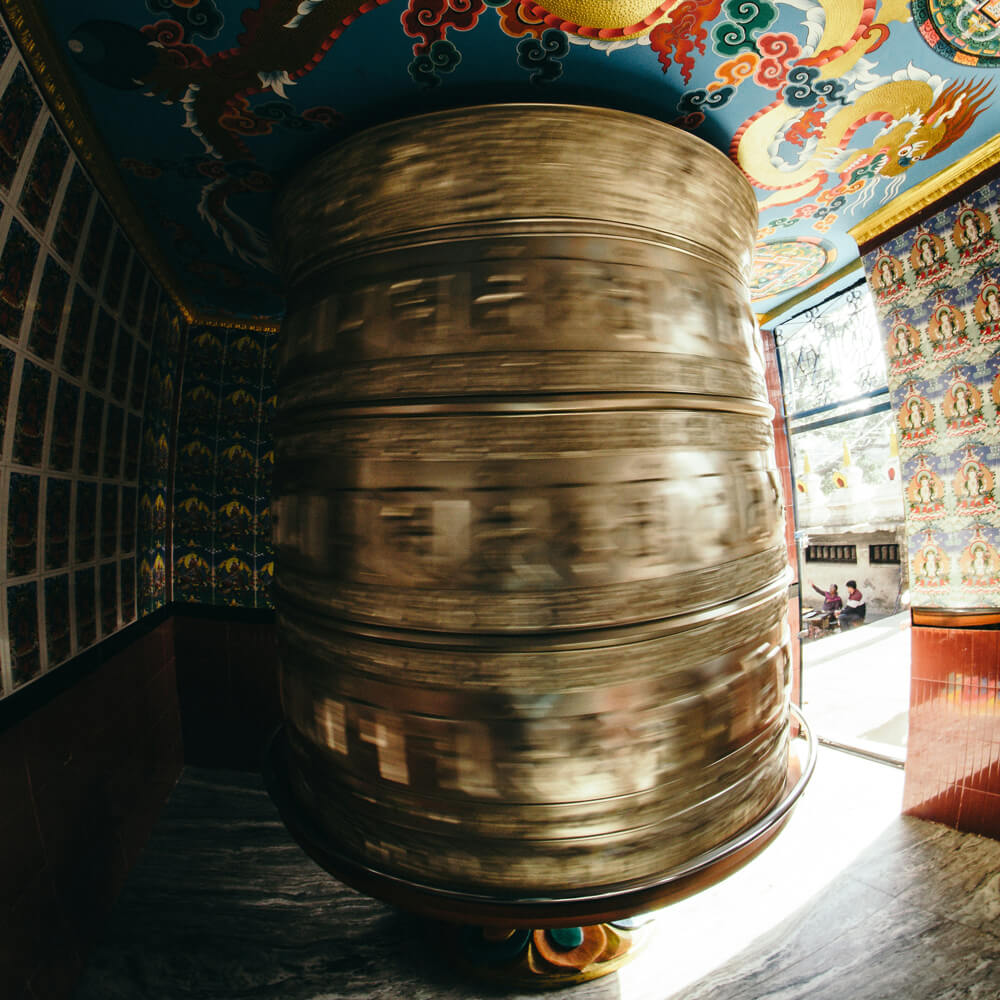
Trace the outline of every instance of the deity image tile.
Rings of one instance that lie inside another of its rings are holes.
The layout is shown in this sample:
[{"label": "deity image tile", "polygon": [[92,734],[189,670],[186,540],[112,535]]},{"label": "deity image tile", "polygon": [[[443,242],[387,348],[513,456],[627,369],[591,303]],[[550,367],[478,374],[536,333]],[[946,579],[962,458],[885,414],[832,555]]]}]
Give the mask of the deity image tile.
[{"label": "deity image tile", "polygon": [[75,260],[87,215],[94,192],[94,188],[79,164],[74,164],[71,176],[62,203],[58,220],[52,235],[52,241],[56,250],[71,269]]},{"label": "deity image tile", "polygon": [[10,189],[28,141],[42,106],[41,98],[35,89],[24,66],[18,63],[0,98],[0,188]]},{"label": "deity image tile", "polygon": [[97,320],[94,329],[94,341],[89,363],[88,378],[89,387],[97,391],[104,391],[107,381],[110,368],[112,347],[115,333],[115,323],[113,317],[102,307],[98,307]]},{"label": "deity image tile", "polygon": [[230,489],[241,490],[248,487],[252,489],[253,483],[256,473],[256,440],[234,436],[220,439],[218,443],[219,451],[217,458],[217,475],[223,479],[226,487]]},{"label": "deity image tile", "polygon": [[165,601],[166,579],[166,561],[165,551],[161,546],[148,549],[140,565],[139,573],[141,601],[143,614],[150,613],[163,605]]},{"label": "deity image tile", "polygon": [[95,571],[93,567],[77,571],[74,575],[74,585],[76,620],[76,632],[78,649],[84,649],[92,645],[96,638],[96,596]]},{"label": "deity image tile", "polygon": [[7,602],[10,656],[13,684],[15,689],[35,678],[41,671],[41,663],[39,643],[37,581],[7,587]]},{"label": "deity image tile", "polygon": [[979,331],[979,341],[981,345],[1000,343],[1000,268],[984,268],[976,277],[973,290],[977,294],[971,308],[973,319]]},{"label": "deity image tile", "polygon": [[990,449],[970,443],[959,453],[952,455],[949,469],[950,489],[955,498],[955,513],[960,517],[981,520],[996,516],[997,508],[996,492],[997,486],[995,472],[990,459]]},{"label": "deity image tile", "polygon": [[23,214],[39,233],[44,233],[60,181],[69,156],[69,150],[53,120],[50,119],[46,124],[30,168],[21,196],[20,207]]},{"label": "deity image tile", "polygon": [[54,469],[65,472],[72,472],[74,465],[74,453],[78,422],[80,391],[76,385],[63,378],[58,378],[50,440],[49,455],[49,464]]},{"label": "deity image tile", "polygon": [[946,425],[946,434],[953,439],[969,439],[988,430],[989,426],[984,411],[984,387],[988,398],[988,386],[978,386],[974,367],[957,365],[949,369],[950,378],[943,396],[940,409]]},{"label": "deity image tile", "polygon": [[216,532],[219,548],[225,552],[233,551],[251,552],[254,534],[254,497],[244,494],[221,497],[216,514]]},{"label": "deity image tile", "polygon": [[234,433],[238,432],[246,436],[256,437],[260,410],[260,400],[257,394],[258,390],[256,386],[241,386],[224,394],[220,402],[219,414],[221,423]]},{"label": "deity image tile", "polygon": [[47,478],[46,491],[45,538],[45,570],[53,570],[63,568],[69,564],[71,480],[51,476]]},{"label": "deity image tile", "polygon": [[174,563],[174,582],[177,599],[194,603],[213,604],[212,569],[209,553],[185,547],[179,550]]},{"label": "deity image tile", "polygon": [[82,423],[79,465],[80,472],[86,475],[97,475],[99,468],[99,458],[104,407],[104,399],[87,392],[85,399],[83,419]]},{"label": "deity image tile", "polygon": [[130,622],[136,617],[135,598],[135,561],[133,557],[120,561],[120,595],[122,620],[123,624]]},{"label": "deity image tile", "polygon": [[122,496],[121,523],[121,543],[122,551],[127,552],[136,550],[136,523],[137,491],[135,487],[129,486],[123,488]]},{"label": "deity image tile", "polygon": [[211,438],[207,439],[197,439],[185,441],[178,449],[177,464],[177,473],[179,481],[190,484],[196,480],[212,479],[215,471],[215,461],[214,442]]},{"label": "deity image tile", "polygon": [[45,600],[45,622],[46,644],[49,670],[69,658],[71,651],[69,600],[69,574],[48,577],[44,582]]},{"label": "deity image tile", "polygon": [[145,550],[150,544],[149,539],[153,531],[153,503],[156,490],[150,485],[146,485],[138,495],[137,510],[137,517],[138,531],[137,542],[138,550]]},{"label": "deity image tile", "polygon": [[75,539],[74,553],[76,563],[90,562],[95,559],[96,549],[97,484],[89,481],[77,481],[75,485],[76,493],[75,528]]},{"label": "deity image tile", "polygon": [[203,434],[215,435],[219,421],[219,399],[214,385],[199,380],[186,384],[181,404],[184,425],[188,434],[196,436]]},{"label": "deity image tile", "polygon": [[270,370],[266,371],[261,393],[262,399],[262,411],[261,418],[263,427],[273,427],[277,404],[277,396],[270,377]]},{"label": "deity image tile", "polygon": [[45,360],[50,362],[54,359],[57,346],[60,325],[69,284],[69,277],[54,257],[48,256],[45,261],[29,332],[28,343],[29,349]]},{"label": "deity image tile", "polygon": [[148,445],[149,468],[155,473],[165,477],[169,469],[170,451],[166,428],[161,426],[158,433],[153,433],[150,440],[144,439],[144,446]]},{"label": "deity image tile", "polygon": [[116,228],[103,289],[103,299],[108,308],[113,312],[117,312],[124,285],[130,252],[130,248],[122,231]]},{"label": "deity image tile", "polygon": [[91,328],[94,311],[94,300],[81,285],[77,284],[74,288],[73,295],[61,359],[61,368],[68,374],[79,379],[82,375],[91,333]]},{"label": "deity image tile", "polygon": [[107,415],[104,450],[103,473],[106,478],[118,478],[120,472],[123,434],[124,426],[124,415],[121,408],[109,403],[107,410]]},{"label": "deity image tile", "polygon": [[255,593],[254,603],[256,607],[273,608],[272,588],[274,571],[273,553],[268,552],[256,554],[255,559],[254,587]]},{"label": "deity image tile", "polygon": [[20,339],[20,328],[26,305],[39,248],[37,241],[16,219],[12,217],[6,241],[0,254],[0,334],[16,342]]},{"label": "deity image tile", "polygon": [[172,400],[172,381],[169,372],[165,373],[160,363],[154,359],[151,366],[148,387],[146,405],[158,414],[170,413]]},{"label": "deity image tile", "polygon": [[132,265],[130,271],[122,313],[123,320],[133,331],[138,323],[143,289],[148,272],[136,253],[132,258]]},{"label": "deity image tile", "polygon": [[129,369],[131,364],[134,339],[123,324],[119,324],[118,332],[111,378],[111,394],[116,401],[124,403],[127,394]]},{"label": "deity image tile", "polygon": [[269,497],[272,491],[274,456],[273,445],[263,439],[263,434],[259,449],[257,484],[257,496],[265,495],[265,497]]},{"label": "deity image tile", "polygon": [[97,290],[104,267],[107,248],[111,233],[111,217],[108,210],[102,202],[98,200],[91,220],[90,227],[80,266],[80,272],[83,279],[92,289]]},{"label": "deity image tile", "polygon": [[[151,572],[156,569],[152,556],[158,553],[163,554],[163,575],[166,580],[166,556],[165,552],[166,532],[164,527],[166,510],[166,488],[158,485],[152,491],[139,494],[139,529],[136,536],[136,551],[143,557],[149,557],[147,568]],[[148,596],[148,590],[142,593]]]},{"label": "deity image tile", "polygon": [[223,380],[230,383],[238,383],[251,382],[259,385],[260,372],[264,361],[264,352],[260,342],[262,335],[246,333],[241,336],[229,336],[226,348]]},{"label": "deity image tile", "polygon": [[2,452],[7,420],[7,410],[11,392],[15,359],[14,352],[0,344],[0,454]]},{"label": "deity image tile", "polygon": [[225,343],[223,339],[210,329],[193,327],[190,332],[188,340],[188,358],[193,372],[219,372],[225,351]]},{"label": "deity image tile", "polygon": [[142,410],[146,387],[146,381],[148,372],[149,356],[148,348],[137,342],[133,360],[131,380],[131,387],[129,397],[129,404],[132,409],[140,411]]},{"label": "deity image tile", "polygon": [[160,289],[156,282],[151,278],[147,283],[144,294],[140,324],[140,335],[147,343],[151,341],[154,333]]},{"label": "deity image tile", "polygon": [[253,583],[252,558],[244,553],[226,553],[217,560],[214,575],[214,600],[233,606],[252,606],[254,590]]},{"label": "deity image tile", "polygon": [[13,577],[25,575],[36,571],[37,555],[40,481],[38,475],[11,472],[9,485],[7,575]]},{"label": "deity image tile", "polygon": [[119,487],[111,484],[103,484],[101,490],[101,537],[100,548],[102,558],[112,557],[116,553],[118,541],[119,497]]},{"label": "deity image tile", "polygon": [[[165,529],[167,509],[166,504],[166,484],[158,483],[154,489],[144,495],[149,507],[146,520],[147,527],[154,537],[159,537]],[[144,504],[140,499],[140,511],[143,512]]]},{"label": "deity image tile", "polygon": [[182,490],[178,489],[175,494],[174,521],[175,543],[205,550],[211,549],[214,528],[214,493],[210,491],[203,491],[187,487]]},{"label": "deity image tile", "polygon": [[269,558],[273,558],[271,547],[271,509],[269,496],[259,496],[255,497],[255,537],[257,541],[257,551],[265,553]]},{"label": "deity image tile", "polygon": [[124,478],[131,481],[137,479],[140,441],[141,418],[135,414],[129,413],[127,419],[123,474]]},{"label": "deity image tile", "polygon": [[51,375],[49,371],[25,359],[22,369],[19,390],[12,451],[13,461],[23,465],[40,466],[43,457],[45,425]]},{"label": "deity image tile", "polygon": [[998,533],[997,529],[984,523],[975,523],[968,529],[953,534],[954,540],[950,547],[956,554],[962,589],[980,599],[983,604],[997,599],[997,590],[1000,585],[1000,557]]},{"label": "deity image tile", "polygon": [[108,636],[118,628],[118,597],[117,593],[118,567],[117,562],[103,563],[100,568],[101,612],[101,624],[102,636]]}]

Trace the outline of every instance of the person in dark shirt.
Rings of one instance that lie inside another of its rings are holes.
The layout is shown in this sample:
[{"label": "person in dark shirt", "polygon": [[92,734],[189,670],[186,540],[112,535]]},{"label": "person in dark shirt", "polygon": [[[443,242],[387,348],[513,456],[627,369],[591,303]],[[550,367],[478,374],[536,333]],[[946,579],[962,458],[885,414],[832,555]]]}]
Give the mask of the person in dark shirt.
[{"label": "person in dark shirt", "polygon": [[858,588],[855,580],[847,580],[848,594],[846,604],[840,615],[841,628],[852,627],[864,622],[866,615],[866,605],[862,594]]}]

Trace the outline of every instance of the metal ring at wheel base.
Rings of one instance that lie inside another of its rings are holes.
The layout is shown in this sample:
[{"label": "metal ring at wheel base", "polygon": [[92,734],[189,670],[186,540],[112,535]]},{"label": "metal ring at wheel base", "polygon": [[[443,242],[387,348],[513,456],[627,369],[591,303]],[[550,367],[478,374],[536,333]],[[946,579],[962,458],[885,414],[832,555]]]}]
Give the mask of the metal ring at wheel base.
[{"label": "metal ring at wheel base", "polygon": [[783,798],[752,825],[708,851],[649,882],[541,897],[504,897],[430,886],[383,872],[344,855],[320,837],[297,808],[283,780],[288,746],[284,725],[275,730],[265,754],[264,776],[267,788],[288,830],[306,853],[323,868],[352,888],[405,909],[447,921],[488,926],[525,927],[556,927],[590,925],[619,919],[667,905],[715,884],[756,857],[781,830],[815,770],[818,747],[816,737],[798,706],[789,706],[808,748],[804,765],[791,753]]}]

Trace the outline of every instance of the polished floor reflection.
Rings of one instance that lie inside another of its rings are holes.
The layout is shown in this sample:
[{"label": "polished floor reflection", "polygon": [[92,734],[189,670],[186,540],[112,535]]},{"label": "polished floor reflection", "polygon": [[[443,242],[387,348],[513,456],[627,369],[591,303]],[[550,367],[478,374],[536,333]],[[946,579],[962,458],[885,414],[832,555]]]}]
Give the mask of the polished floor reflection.
[{"label": "polished floor reflection", "polygon": [[[902,771],[823,748],[814,780],[783,835],[751,865],[714,888],[659,913],[647,950],[617,975],[545,996],[597,1000],[925,1000],[995,1000],[1000,992],[1000,843],[899,815]],[[185,772],[115,910],[104,942],[90,962],[76,1000],[258,1000],[463,1000],[523,996],[522,992],[478,982],[456,971],[437,948],[428,922],[402,914],[343,887],[313,865],[288,838],[257,778],[239,773],[190,769]]]}]

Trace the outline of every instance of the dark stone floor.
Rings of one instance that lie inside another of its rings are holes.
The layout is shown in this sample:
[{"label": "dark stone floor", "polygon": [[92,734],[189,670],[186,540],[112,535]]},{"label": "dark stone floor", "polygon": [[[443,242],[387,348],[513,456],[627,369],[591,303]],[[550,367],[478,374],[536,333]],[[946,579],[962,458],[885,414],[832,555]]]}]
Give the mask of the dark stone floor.
[{"label": "dark stone floor", "polygon": [[[596,981],[546,995],[584,1000],[668,1000],[996,1000],[1000,995],[1000,843],[898,815],[902,772],[823,748],[815,778],[786,831],[751,865],[717,886],[659,913],[646,949],[621,971]],[[316,867],[290,839],[256,776],[188,768],[115,907],[111,923],[78,988],[77,1000],[467,1000],[526,996],[525,990],[476,980],[454,968],[436,943],[434,925],[352,892]]]}]

